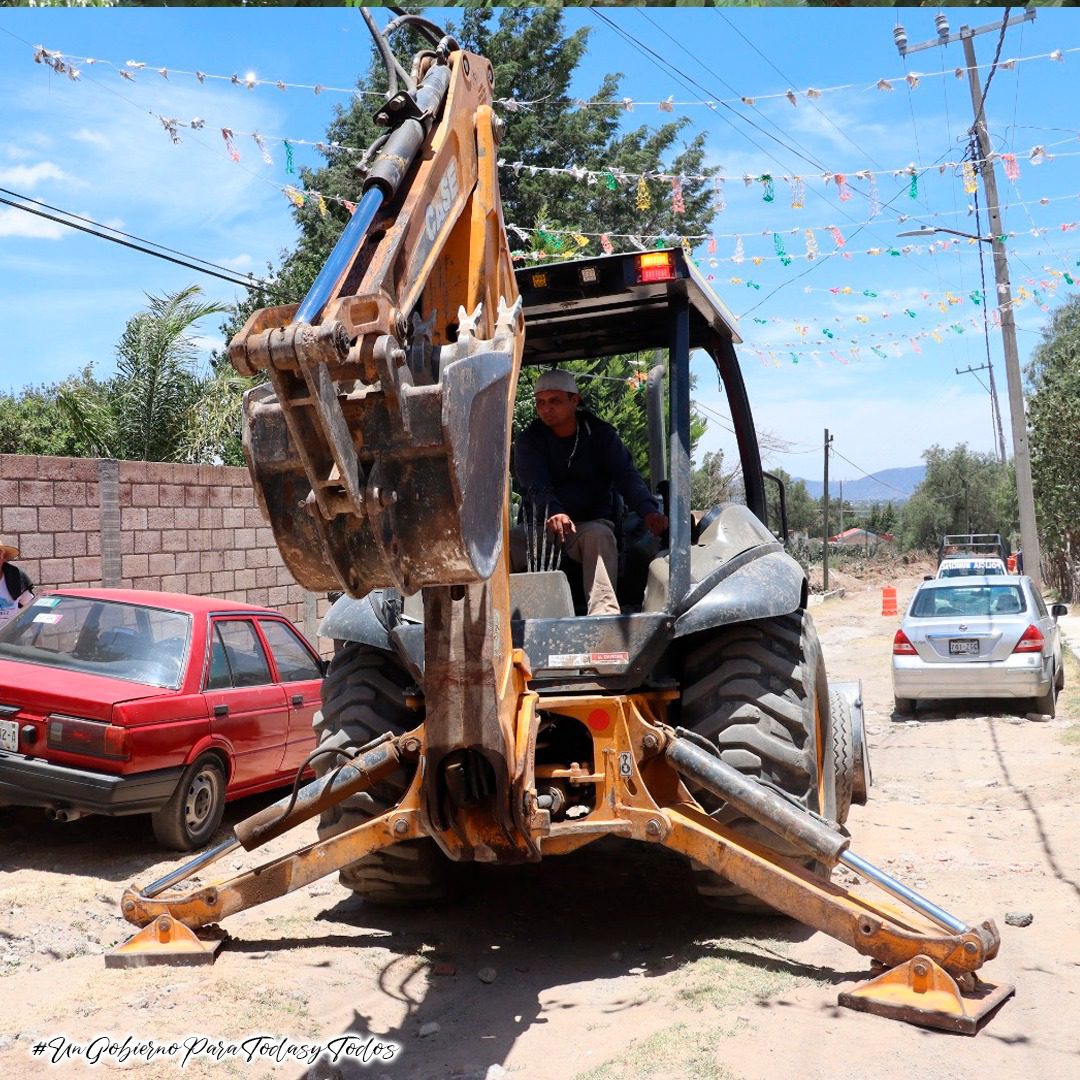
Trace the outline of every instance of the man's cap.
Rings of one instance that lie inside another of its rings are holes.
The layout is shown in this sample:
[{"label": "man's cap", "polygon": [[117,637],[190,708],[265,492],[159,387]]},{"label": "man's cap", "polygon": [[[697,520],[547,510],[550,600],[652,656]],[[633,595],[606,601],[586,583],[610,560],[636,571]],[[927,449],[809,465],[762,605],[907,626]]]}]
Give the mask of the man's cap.
[{"label": "man's cap", "polygon": [[552,390],[561,391],[572,394],[580,394],[575,376],[571,372],[559,369],[551,369],[543,372],[538,379],[534,387],[534,394],[539,392]]},{"label": "man's cap", "polygon": [[0,541],[0,554],[4,559],[11,560],[17,559],[20,553],[18,548]]}]

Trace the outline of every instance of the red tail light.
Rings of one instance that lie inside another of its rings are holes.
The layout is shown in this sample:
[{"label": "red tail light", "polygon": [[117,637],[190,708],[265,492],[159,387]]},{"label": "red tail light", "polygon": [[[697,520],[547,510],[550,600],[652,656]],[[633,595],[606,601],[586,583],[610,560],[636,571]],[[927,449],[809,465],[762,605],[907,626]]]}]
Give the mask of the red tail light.
[{"label": "red tail light", "polygon": [[902,629],[898,629],[894,637],[893,650],[893,655],[916,655],[917,651],[908,638]]},{"label": "red tail light", "polygon": [[124,760],[130,756],[128,745],[128,731],[124,728],[104,723],[56,714],[51,714],[47,722],[47,747],[72,753]]},{"label": "red tail light", "polygon": [[638,284],[645,284],[670,280],[676,277],[673,253],[667,251],[644,253],[636,257],[636,276]]},{"label": "red tail light", "polygon": [[1013,650],[1014,653],[1037,652],[1041,652],[1044,647],[1044,637],[1040,630],[1034,625],[1029,625],[1020,638]]}]

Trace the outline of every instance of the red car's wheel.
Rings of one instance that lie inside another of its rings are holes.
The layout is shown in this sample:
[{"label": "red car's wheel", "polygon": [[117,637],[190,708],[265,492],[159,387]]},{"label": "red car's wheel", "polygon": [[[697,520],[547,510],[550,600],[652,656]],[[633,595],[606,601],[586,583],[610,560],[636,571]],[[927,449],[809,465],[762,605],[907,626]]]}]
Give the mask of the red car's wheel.
[{"label": "red car's wheel", "polygon": [[173,794],[165,805],[152,816],[154,835],[163,846],[179,851],[189,851],[204,846],[214,835],[222,819],[225,802],[225,775],[219,758],[212,754],[203,754],[185,770]]}]

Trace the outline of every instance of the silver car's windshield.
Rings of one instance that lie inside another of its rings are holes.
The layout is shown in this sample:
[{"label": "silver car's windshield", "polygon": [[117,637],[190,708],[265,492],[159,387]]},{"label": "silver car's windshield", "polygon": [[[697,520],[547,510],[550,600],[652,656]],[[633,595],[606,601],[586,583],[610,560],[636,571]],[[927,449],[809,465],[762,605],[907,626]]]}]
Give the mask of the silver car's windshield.
[{"label": "silver car's windshield", "polygon": [[0,631],[0,658],[27,662],[73,671],[104,676],[171,689],[178,689],[191,631],[190,615],[133,604],[72,596],[48,595],[36,599]]},{"label": "silver car's windshield", "polygon": [[1016,614],[1025,611],[1026,605],[1022,591],[1017,585],[959,585],[920,590],[915,599],[909,615],[913,617],[987,616]]}]

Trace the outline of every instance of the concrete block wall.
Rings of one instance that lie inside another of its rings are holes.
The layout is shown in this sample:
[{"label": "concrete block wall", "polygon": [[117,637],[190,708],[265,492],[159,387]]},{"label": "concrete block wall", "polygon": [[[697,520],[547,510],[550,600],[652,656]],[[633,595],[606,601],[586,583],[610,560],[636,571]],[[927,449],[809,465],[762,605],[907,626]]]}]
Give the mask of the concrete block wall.
[{"label": "concrete block wall", "polygon": [[258,508],[247,469],[235,467],[11,455],[0,455],[0,537],[22,551],[18,562],[39,589],[66,587],[116,587],[192,593],[269,606],[281,611],[314,642],[317,623],[329,606],[325,596],[308,593],[295,583],[282,562],[269,527]]}]

